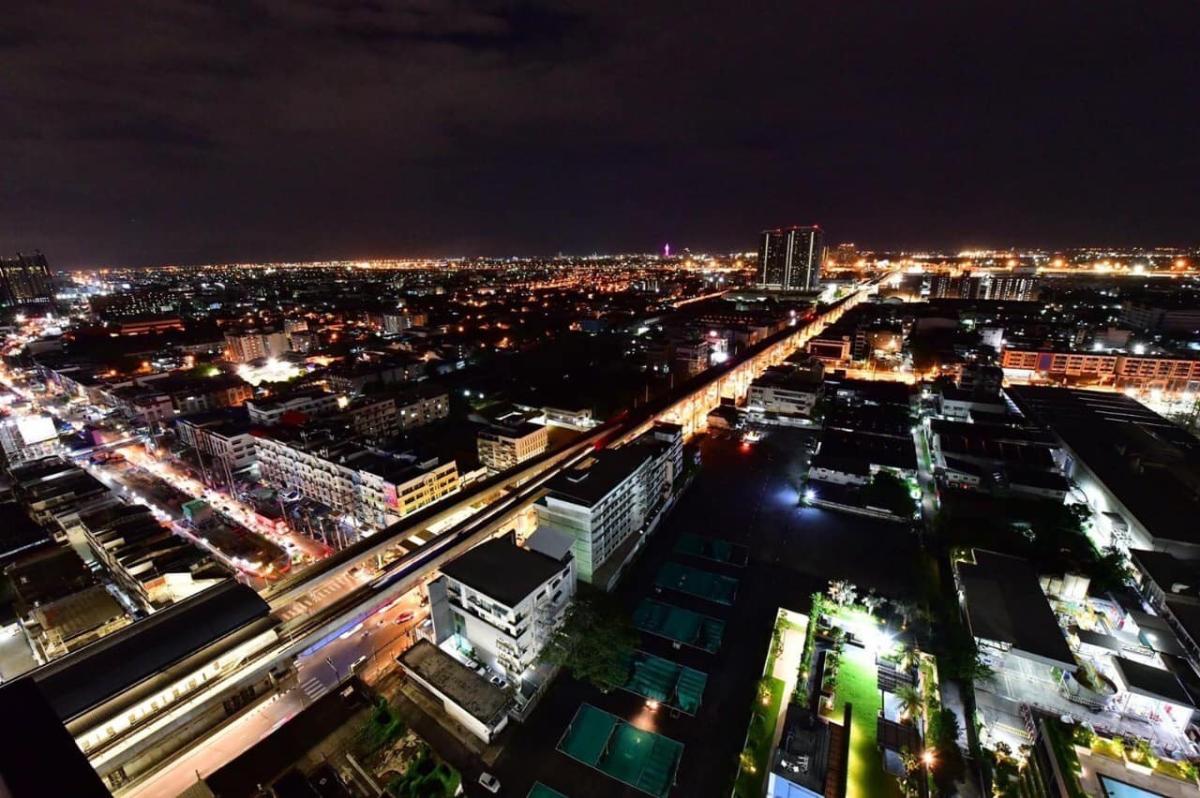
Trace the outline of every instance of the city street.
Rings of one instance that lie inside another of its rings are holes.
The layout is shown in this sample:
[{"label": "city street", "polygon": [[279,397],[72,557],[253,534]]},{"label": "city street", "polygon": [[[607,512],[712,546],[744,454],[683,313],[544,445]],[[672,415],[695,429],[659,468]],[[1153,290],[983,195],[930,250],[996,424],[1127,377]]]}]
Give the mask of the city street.
[{"label": "city street", "polygon": [[213,772],[242,753],[351,675],[351,671],[370,684],[395,666],[395,659],[413,642],[415,630],[428,614],[420,605],[420,593],[414,589],[395,603],[372,616],[358,628],[351,627],[345,637],[338,637],[297,661],[297,683],[282,693],[269,698],[210,735],[189,747],[188,751],[146,779],[116,793],[123,798],[160,798],[177,795],[201,777]]}]

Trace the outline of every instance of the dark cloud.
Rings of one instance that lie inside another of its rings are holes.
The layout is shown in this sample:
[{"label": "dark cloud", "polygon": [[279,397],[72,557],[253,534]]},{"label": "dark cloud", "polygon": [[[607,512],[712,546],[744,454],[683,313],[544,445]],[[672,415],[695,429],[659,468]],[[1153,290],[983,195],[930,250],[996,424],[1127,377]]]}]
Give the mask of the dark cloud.
[{"label": "dark cloud", "polygon": [[20,5],[0,27],[0,106],[6,114],[0,129],[0,251],[42,247],[61,265],[383,255],[542,252],[656,248],[663,241],[703,248],[749,247],[759,227],[793,221],[821,221],[835,238],[883,246],[1194,242],[1200,180],[1197,27],[1200,7],[1189,3],[1132,4],[1122,0],[1059,2],[696,2],[536,2],[265,0],[235,3],[153,0],[108,4],[48,0]]}]

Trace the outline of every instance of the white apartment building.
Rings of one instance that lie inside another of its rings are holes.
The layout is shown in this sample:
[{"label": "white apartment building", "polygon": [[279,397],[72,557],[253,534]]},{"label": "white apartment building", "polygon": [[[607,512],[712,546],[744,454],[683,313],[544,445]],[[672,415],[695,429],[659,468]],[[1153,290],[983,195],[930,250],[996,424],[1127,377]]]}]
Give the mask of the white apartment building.
[{"label": "white apartment building", "polygon": [[336,394],[328,393],[319,389],[311,389],[285,395],[258,400],[250,400],[245,403],[251,423],[269,426],[277,424],[285,413],[291,412],[304,414],[309,417],[317,417],[335,413],[339,408],[339,398]]},{"label": "white apartment building", "polygon": [[783,367],[769,368],[764,374],[752,382],[749,389],[747,404],[749,410],[764,413],[789,416],[810,416],[820,396],[822,383],[820,376],[814,377],[810,371],[799,372]]},{"label": "white apartment building", "polygon": [[659,424],[634,441],[618,449],[598,451],[547,483],[548,493],[534,505],[540,527],[547,527],[569,533],[573,539],[572,549],[579,579],[608,589],[638,549],[672,495],[683,470],[682,431],[678,425]]},{"label": "white apartment building", "polygon": [[518,680],[532,668],[544,645],[560,622],[575,592],[576,578],[569,535],[542,529],[530,539],[529,547],[523,548],[516,545],[511,535],[489,540],[441,567],[442,576],[430,585],[431,612],[436,640],[441,643],[457,635],[456,643],[461,647],[464,642],[478,660],[511,679]]},{"label": "white apartment building", "polygon": [[436,458],[421,461],[414,457],[389,455],[344,442],[344,437],[330,430],[319,430],[313,433],[287,436],[261,433],[256,436],[258,462],[262,479],[273,487],[296,491],[306,498],[324,504],[353,522],[358,528],[381,529],[460,489],[460,478],[454,460],[439,464]]},{"label": "white apartment building", "polygon": [[513,413],[500,418],[477,434],[477,449],[481,464],[494,472],[504,471],[545,452],[548,448],[548,431],[545,426],[529,422],[523,414]]},{"label": "white apartment building", "polygon": [[207,455],[211,470],[211,480],[216,483],[231,485],[234,479],[234,473],[254,466],[257,458],[257,444],[248,422],[234,420],[224,415],[212,416],[181,417],[176,423],[176,432],[180,441],[193,448],[202,456]]}]

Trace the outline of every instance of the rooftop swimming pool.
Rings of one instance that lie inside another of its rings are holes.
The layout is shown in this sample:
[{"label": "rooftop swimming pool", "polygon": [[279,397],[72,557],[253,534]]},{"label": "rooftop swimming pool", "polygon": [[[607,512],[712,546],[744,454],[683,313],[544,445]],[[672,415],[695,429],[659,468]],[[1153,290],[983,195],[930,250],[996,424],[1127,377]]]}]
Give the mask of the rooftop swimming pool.
[{"label": "rooftop swimming pool", "polygon": [[1099,779],[1107,798],[1164,798],[1161,794],[1148,791],[1100,774]]}]

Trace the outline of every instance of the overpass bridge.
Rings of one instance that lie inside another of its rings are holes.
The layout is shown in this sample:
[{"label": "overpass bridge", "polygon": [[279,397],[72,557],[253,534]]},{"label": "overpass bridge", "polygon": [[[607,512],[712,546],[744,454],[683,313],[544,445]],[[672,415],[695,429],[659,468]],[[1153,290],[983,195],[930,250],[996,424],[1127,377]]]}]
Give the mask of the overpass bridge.
[{"label": "overpass bridge", "polygon": [[[249,655],[180,705],[167,705],[128,742],[117,739],[90,758],[102,776],[125,767],[152,748],[156,729],[165,733],[180,727],[179,713],[195,713],[219,703],[231,693],[271,678],[284,666],[289,666],[421,583],[444,564],[501,530],[544,493],[546,483],[594,450],[624,444],[662,420],[682,426],[685,439],[707,429],[707,414],[725,398],[742,399],[752,381],[770,366],[777,365],[868,295],[879,280],[868,281],[815,315],[773,335],[726,362],[712,368],[676,388],[667,395],[606,422],[563,447],[479,483],[268,587],[261,595],[268,603],[276,624],[277,644]],[[372,578],[355,583],[326,600],[312,598],[314,593],[331,584],[344,585],[347,575],[370,570],[387,556],[393,557]],[[96,726],[71,729],[78,739]],[[129,774],[154,767],[156,763],[143,763]]]}]

